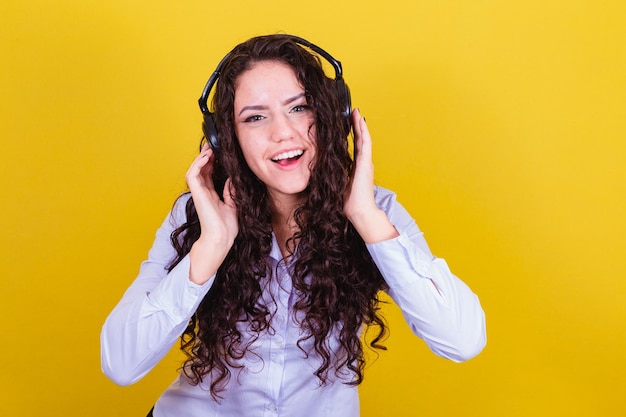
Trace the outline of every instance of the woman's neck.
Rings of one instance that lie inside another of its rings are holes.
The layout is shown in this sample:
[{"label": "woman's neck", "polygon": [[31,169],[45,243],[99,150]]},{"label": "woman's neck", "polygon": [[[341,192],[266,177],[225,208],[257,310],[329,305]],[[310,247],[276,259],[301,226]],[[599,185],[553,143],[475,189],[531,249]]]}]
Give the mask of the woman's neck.
[{"label": "woman's neck", "polygon": [[287,242],[299,230],[294,217],[295,210],[302,204],[303,198],[299,196],[288,196],[291,198],[286,198],[278,199],[270,197],[270,207],[272,214],[272,227],[282,254],[284,258],[288,258],[295,249],[297,242],[292,241],[288,247]]}]

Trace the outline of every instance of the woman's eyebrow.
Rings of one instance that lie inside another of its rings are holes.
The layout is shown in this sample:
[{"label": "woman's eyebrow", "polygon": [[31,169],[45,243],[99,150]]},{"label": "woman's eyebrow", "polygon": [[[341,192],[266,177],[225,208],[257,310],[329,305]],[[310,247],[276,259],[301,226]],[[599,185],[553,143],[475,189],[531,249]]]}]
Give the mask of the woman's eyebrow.
[{"label": "woman's eyebrow", "polygon": [[247,105],[249,106],[244,106],[239,113],[239,115],[240,115],[246,111],[249,110],[263,110],[267,108],[267,106],[261,105]]},{"label": "woman's eyebrow", "polygon": [[[244,111],[251,110],[263,110],[267,108],[267,106],[263,105],[247,105],[249,106],[245,106],[240,110],[239,115],[241,115]],[[305,92],[303,92],[287,99],[281,104],[286,105],[287,105],[291,103],[300,99],[305,96]]]},{"label": "woman's eyebrow", "polygon": [[303,92],[302,92],[288,99],[283,102],[283,105],[286,105],[298,100],[303,97],[305,97],[305,93]]}]

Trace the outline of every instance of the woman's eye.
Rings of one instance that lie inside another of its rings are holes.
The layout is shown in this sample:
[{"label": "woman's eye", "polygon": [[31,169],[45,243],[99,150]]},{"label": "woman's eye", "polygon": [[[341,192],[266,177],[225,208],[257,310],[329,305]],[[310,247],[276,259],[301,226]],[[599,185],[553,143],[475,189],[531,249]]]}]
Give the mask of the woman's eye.
[{"label": "woman's eye", "polygon": [[308,105],[304,104],[305,105],[299,105],[295,106],[292,110],[292,112],[299,112],[308,110],[310,108]]},{"label": "woman's eye", "polygon": [[259,115],[253,115],[248,117],[243,121],[246,123],[252,122],[259,121],[263,119],[263,116]]}]

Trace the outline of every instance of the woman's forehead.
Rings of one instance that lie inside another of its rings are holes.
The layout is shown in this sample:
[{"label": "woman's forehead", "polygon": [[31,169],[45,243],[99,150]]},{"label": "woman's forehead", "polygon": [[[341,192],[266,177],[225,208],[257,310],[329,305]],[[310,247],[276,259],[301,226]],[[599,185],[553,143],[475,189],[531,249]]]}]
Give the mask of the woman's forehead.
[{"label": "woman's forehead", "polygon": [[235,105],[241,101],[258,100],[262,101],[267,99],[276,98],[278,99],[292,96],[303,92],[304,88],[297,78],[295,72],[289,65],[276,61],[263,61],[257,63],[238,77],[235,84]]}]

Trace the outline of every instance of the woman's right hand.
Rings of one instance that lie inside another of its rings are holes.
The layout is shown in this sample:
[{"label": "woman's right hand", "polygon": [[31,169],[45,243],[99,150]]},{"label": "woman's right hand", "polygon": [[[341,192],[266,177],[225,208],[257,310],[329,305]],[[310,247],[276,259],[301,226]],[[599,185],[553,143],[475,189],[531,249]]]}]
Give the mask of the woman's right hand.
[{"label": "woman's right hand", "polygon": [[229,177],[225,184],[222,201],[215,189],[212,179],[215,156],[209,145],[205,144],[200,153],[195,159],[188,170],[186,176],[187,185],[190,189],[201,227],[201,233],[199,238],[193,245],[190,252],[190,280],[197,284],[203,284],[215,274],[231,248],[238,233],[237,211],[233,198],[232,182]]}]

